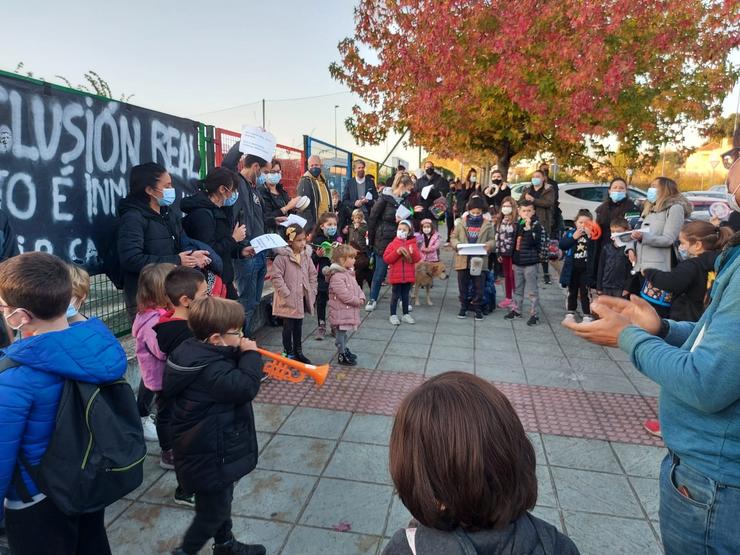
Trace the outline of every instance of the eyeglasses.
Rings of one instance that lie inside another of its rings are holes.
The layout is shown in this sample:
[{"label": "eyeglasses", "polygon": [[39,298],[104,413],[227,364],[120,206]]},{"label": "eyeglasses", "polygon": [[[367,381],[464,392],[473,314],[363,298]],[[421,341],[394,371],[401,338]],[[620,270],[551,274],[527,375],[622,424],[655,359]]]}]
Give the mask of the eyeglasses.
[{"label": "eyeglasses", "polygon": [[242,330],[238,331],[230,332],[226,332],[222,335],[230,335],[242,338],[244,337],[244,334]]}]

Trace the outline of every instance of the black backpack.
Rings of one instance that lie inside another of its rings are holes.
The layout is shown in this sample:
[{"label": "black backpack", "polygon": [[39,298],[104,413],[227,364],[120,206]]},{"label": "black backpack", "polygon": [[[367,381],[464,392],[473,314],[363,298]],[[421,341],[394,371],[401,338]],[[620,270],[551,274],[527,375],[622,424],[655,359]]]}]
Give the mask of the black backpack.
[{"label": "black backpack", "polygon": [[[125,378],[99,385],[67,379],[64,384],[57,411],[55,426],[45,453],[36,467],[31,466],[20,449],[12,483],[23,501],[29,503],[32,499],[21,477],[20,464],[42,492],[48,496],[61,511],[70,516],[99,511],[137,488],[143,482],[143,464],[146,454],[146,445],[134,394]],[[0,372],[21,365],[6,356],[0,360]]]}]

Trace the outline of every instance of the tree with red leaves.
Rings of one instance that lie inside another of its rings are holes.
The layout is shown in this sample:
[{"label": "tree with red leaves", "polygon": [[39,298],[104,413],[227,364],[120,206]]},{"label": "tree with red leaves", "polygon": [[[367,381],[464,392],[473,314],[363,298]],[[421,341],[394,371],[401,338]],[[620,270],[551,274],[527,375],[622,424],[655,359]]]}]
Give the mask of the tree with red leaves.
[{"label": "tree with red leaves", "polygon": [[558,156],[565,164],[593,169],[594,161],[609,153],[617,139],[623,154],[647,164],[656,161],[661,143],[679,143],[687,126],[720,115],[722,100],[740,74],[739,68],[729,62],[729,52],[740,44],[740,2],[733,0],[444,0],[361,0],[355,11],[356,34],[338,44],[342,62],[331,64],[330,74],[360,96],[368,108],[354,107],[346,127],[360,142],[378,144],[389,132],[410,130],[412,143],[444,156],[456,156],[481,160],[495,156],[501,169],[507,169],[512,157],[548,152]]}]

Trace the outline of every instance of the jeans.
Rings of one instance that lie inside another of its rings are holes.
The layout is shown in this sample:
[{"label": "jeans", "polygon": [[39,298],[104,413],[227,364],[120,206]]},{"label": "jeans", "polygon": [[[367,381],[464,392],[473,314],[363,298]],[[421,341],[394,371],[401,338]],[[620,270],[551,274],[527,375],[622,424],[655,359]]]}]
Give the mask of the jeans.
[{"label": "jeans", "polygon": [[6,509],[6,526],[8,543],[13,555],[110,555],[111,551],[108,540],[104,523],[104,510],[73,516],[63,514],[50,499],[47,498],[25,509]]},{"label": "jeans", "polygon": [[737,516],[740,512],[740,487],[729,486],[714,481],[682,463],[676,456],[669,453],[662,462],[660,477],[660,529],[666,555],[688,555],[699,554],[730,555],[740,553],[740,529],[737,525]]},{"label": "jeans", "polygon": [[514,265],[514,278],[516,283],[516,287],[512,309],[521,313],[523,312],[523,305],[525,296],[530,299],[530,315],[536,316],[538,303],[538,286],[537,282],[538,276],[538,266],[535,264],[528,266],[522,266]]},{"label": "jeans", "polygon": [[255,311],[260,305],[266,272],[266,257],[264,251],[251,257],[242,259],[235,261],[235,268],[237,287],[239,295],[239,301],[244,308],[245,313],[244,334],[248,337],[252,337],[252,327]]},{"label": "jeans", "polygon": [[233,483],[223,490],[216,492],[201,493],[195,492],[195,516],[185,534],[182,546],[182,550],[189,555],[198,553],[210,538],[214,538],[216,544],[222,544],[228,542],[232,537],[232,526],[231,513],[234,485]]},{"label": "jeans", "polygon": [[336,332],[335,343],[339,354],[343,354],[347,348],[348,334],[346,330],[339,330],[339,328]]},{"label": "jeans", "polygon": [[303,319],[287,318],[283,317],[283,326],[282,337],[284,349],[287,355],[290,355],[302,352],[302,327]]},{"label": "jeans", "polygon": [[370,296],[370,300],[377,301],[378,299],[382,283],[386,276],[388,267],[381,254],[375,253],[375,269],[372,280]]},{"label": "jeans", "polygon": [[390,311],[390,315],[396,315],[397,310],[397,306],[399,299],[402,303],[402,312],[404,315],[408,314],[409,306],[409,297],[412,284],[410,283],[392,284],[392,291]]}]

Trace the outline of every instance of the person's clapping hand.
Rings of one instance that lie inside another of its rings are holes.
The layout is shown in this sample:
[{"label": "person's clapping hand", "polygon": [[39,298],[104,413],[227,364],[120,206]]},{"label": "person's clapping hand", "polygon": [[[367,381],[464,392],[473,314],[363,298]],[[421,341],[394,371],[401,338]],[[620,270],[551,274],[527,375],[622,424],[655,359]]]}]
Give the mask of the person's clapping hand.
[{"label": "person's clapping hand", "polygon": [[647,301],[633,294],[629,300],[606,296],[600,297],[591,305],[591,311],[598,315],[599,319],[595,321],[586,323],[576,323],[571,321],[563,322],[563,325],[572,331],[578,336],[590,342],[604,346],[617,347],[620,333],[628,326],[635,325],[654,335],[659,332],[661,325],[661,319],[653,307]]}]

